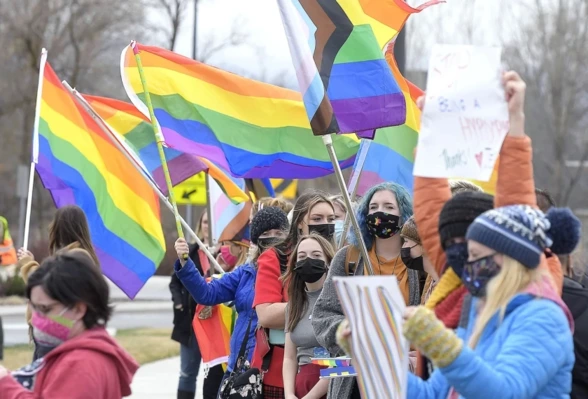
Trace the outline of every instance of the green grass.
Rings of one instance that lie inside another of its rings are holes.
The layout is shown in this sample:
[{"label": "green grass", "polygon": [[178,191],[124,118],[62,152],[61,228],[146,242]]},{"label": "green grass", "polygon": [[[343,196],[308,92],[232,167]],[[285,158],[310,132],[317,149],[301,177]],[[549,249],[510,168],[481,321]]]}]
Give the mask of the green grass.
[{"label": "green grass", "polygon": [[[144,328],[140,329],[118,330],[115,338],[122,347],[141,365],[155,361],[179,355],[179,344],[171,339],[171,329],[154,329]],[[9,370],[13,370],[21,367],[31,362],[33,353],[33,347],[28,345],[20,345],[6,348],[4,349],[4,360],[0,362],[5,367]]]}]

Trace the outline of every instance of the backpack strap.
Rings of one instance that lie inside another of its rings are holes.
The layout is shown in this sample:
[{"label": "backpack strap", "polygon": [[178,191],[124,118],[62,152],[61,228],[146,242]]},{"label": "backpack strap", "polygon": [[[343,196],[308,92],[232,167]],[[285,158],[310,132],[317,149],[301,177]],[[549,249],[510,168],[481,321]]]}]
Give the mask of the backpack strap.
[{"label": "backpack strap", "polygon": [[360,253],[359,249],[352,245],[348,245],[347,249],[345,261],[345,272],[347,276],[355,275],[356,270],[359,263],[360,257]]}]

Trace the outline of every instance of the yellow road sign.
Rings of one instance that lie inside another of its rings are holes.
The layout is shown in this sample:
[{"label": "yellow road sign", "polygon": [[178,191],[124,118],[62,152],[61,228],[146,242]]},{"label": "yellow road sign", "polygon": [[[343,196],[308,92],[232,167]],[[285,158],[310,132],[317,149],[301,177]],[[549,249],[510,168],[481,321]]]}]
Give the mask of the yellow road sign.
[{"label": "yellow road sign", "polygon": [[173,188],[175,198],[177,204],[206,205],[206,192],[205,173],[202,172],[186,180]]},{"label": "yellow road sign", "polygon": [[280,196],[286,199],[292,200],[296,199],[297,193],[297,187],[298,179],[270,179],[275,192],[277,197]]}]

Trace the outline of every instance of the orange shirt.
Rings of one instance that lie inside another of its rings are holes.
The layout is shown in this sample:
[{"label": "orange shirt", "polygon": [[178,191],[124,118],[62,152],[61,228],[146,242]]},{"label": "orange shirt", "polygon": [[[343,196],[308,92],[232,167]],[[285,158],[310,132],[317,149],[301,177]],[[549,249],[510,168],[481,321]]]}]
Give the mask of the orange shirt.
[{"label": "orange shirt", "polygon": [[[400,290],[404,298],[406,304],[408,305],[409,301],[409,290],[408,269],[402,261],[400,256],[388,260],[377,256],[374,245],[370,251],[369,255],[373,270],[375,275],[381,275],[385,276],[389,275],[393,275],[397,278]],[[367,268],[364,267],[364,274],[368,276]]]}]

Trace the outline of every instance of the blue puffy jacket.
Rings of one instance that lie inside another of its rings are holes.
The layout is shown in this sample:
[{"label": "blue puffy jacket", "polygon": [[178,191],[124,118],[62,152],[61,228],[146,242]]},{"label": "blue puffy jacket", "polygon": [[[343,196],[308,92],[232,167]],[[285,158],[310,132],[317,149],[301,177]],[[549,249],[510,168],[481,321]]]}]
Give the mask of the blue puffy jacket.
[{"label": "blue puffy jacket", "polygon": [[[541,399],[568,398],[571,390],[571,373],[574,363],[574,352],[572,334],[573,322],[565,305],[560,305],[549,299],[539,299],[530,294],[524,293],[516,296],[509,302],[503,322],[499,323],[498,314],[488,323],[475,349],[471,349],[465,345],[461,353],[449,366],[435,370],[427,382],[414,375],[409,374],[407,397],[423,399],[447,399],[451,386],[460,394],[459,398],[494,399]],[[458,330],[458,335],[467,343],[472,333],[476,318],[477,300],[473,299],[467,328]]]},{"label": "blue puffy jacket", "polygon": [[257,314],[252,307],[255,291],[255,282],[257,270],[252,264],[243,265],[217,279],[207,283],[197,270],[190,258],[182,268],[178,260],[174,266],[176,274],[197,303],[209,306],[234,301],[238,315],[230,343],[230,353],[227,370],[232,372],[250,320],[252,320],[247,345],[248,358],[251,362],[255,341],[255,330],[257,326]]}]

